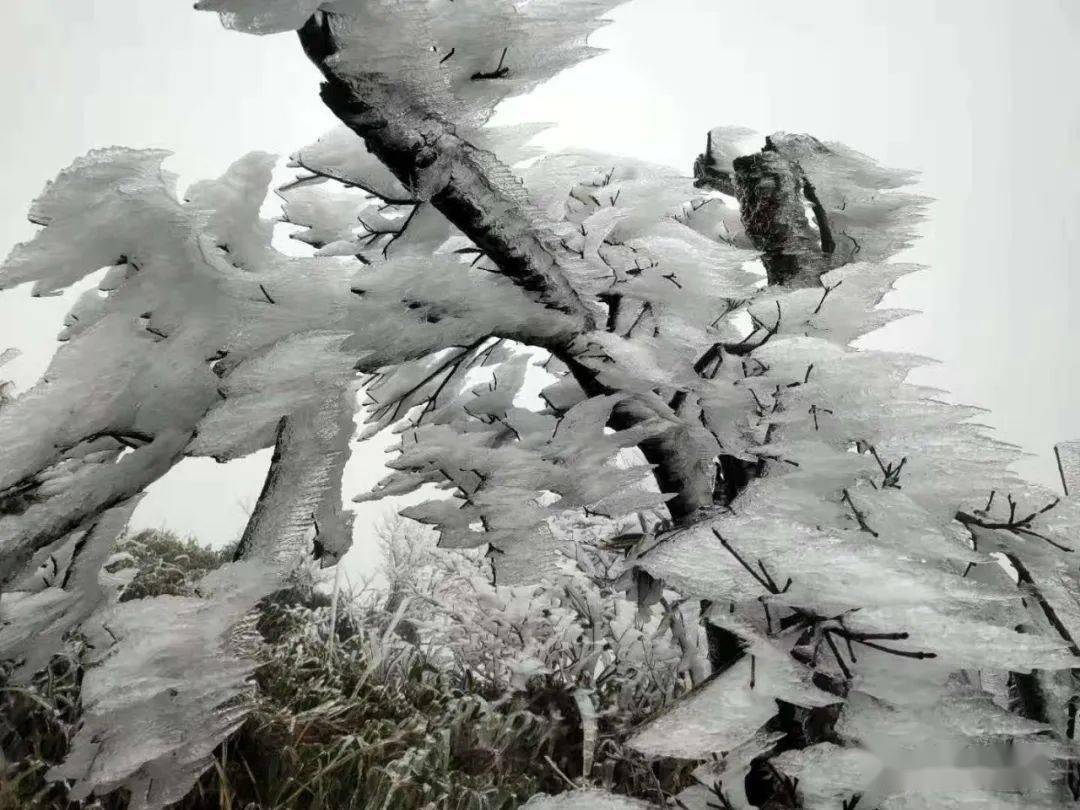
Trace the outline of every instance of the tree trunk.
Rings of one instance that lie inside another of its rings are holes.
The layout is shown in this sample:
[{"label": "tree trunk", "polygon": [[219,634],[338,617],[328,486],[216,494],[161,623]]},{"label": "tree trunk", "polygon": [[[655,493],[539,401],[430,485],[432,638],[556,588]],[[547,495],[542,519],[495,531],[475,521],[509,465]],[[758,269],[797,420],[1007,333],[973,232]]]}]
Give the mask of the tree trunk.
[{"label": "tree trunk", "polygon": [[328,563],[337,561],[349,544],[352,528],[351,513],[342,510],[341,476],[349,456],[349,444],[354,432],[354,393],[350,390],[333,389],[319,406],[311,406],[284,417],[279,422],[274,450],[264,485],[235,553],[235,559],[260,559],[287,570],[309,554]]}]

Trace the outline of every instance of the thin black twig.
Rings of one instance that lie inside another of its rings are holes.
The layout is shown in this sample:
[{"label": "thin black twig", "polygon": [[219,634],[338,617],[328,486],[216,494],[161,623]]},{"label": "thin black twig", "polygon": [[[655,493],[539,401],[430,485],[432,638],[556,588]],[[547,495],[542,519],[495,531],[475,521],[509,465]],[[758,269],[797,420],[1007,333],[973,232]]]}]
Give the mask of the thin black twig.
[{"label": "thin black twig", "polygon": [[902,457],[899,463],[895,466],[891,463],[885,464],[880,457],[874,446],[870,445],[869,449],[883,474],[883,480],[880,488],[900,488],[899,481],[900,474],[906,462],[906,457]]},{"label": "thin black twig", "polygon": [[[1031,528],[1033,521],[1041,515],[1046,513],[1058,505],[1060,498],[1054,498],[1051,502],[1021,518],[1016,517],[1017,505],[1010,494],[1007,498],[1009,509],[1009,518],[1004,521],[997,521],[979,517],[974,514],[958,511],[955,516],[956,520],[966,526],[973,526],[988,530],[1001,530],[1010,531],[1016,534],[1040,539],[1052,546],[1064,552],[1071,552],[1075,550],[1056,541],[1046,535]],[[992,492],[984,514],[988,511],[994,497]]]},{"label": "thin black twig", "polygon": [[857,508],[852,499],[848,490],[845,488],[843,491],[843,496],[842,500],[846,502],[850,507],[861,530],[872,535],[875,539],[880,535],[868,525],[865,514]]},{"label": "thin black twig", "polygon": [[822,307],[830,293],[842,284],[842,280],[831,287],[825,287],[823,294],[819,302],[815,308],[812,314],[819,314]]},{"label": "thin black twig", "polygon": [[793,582],[789,577],[782,588],[778,587],[776,582],[768,571],[764,563],[759,558],[757,562],[760,569],[760,574],[749,564],[742,557],[730,543],[720,533],[717,529],[713,528],[712,531],[722,545],[736,560],[765,590],[774,595],[785,593],[789,590]]}]

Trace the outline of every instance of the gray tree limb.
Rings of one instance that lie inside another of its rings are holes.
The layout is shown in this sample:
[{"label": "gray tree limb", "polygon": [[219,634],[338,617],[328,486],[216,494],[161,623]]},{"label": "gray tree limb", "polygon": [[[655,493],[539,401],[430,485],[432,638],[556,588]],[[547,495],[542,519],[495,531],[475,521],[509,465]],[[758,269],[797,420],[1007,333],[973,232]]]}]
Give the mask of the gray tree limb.
[{"label": "gray tree limb", "polygon": [[582,301],[564,269],[573,259],[526,209],[522,195],[511,188],[511,172],[493,155],[459,136],[453,124],[433,111],[417,107],[393,89],[391,78],[374,75],[339,75],[326,60],[337,51],[332,12],[318,12],[300,29],[299,36],[306,53],[327,77],[320,94],[330,110],[363,139],[369,151],[381,160],[406,187],[417,192],[484,251],[506,276],[545,305],[579,318],[583,332],[594,326],[593,310]]}]

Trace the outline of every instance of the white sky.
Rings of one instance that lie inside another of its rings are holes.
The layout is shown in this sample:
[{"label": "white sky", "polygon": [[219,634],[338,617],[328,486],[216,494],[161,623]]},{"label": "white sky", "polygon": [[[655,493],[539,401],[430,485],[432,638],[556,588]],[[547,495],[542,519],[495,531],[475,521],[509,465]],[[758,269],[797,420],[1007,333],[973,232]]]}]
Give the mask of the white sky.
[{"label": "white sky", "polygon": [[[918,372],[917,381],[949,389],[955,399],[991,409],[985,421],[1034,454],[1020,469],[1035,480],[1056,486],[1051,444],[1080,436],[1080,320],[1068,317],[1080,304],[1080,105],[1074,83],[1080,72],[1080,3],[1072,0],[798,0],[635,0],[612,14],[615,22],[592,40],[610,52],[557,78],[531,96],[507,103],[502,121],[549,120],[559,125],[541,137],[544,144],[586,146],[689,168],[709,128],[722,124],[809,132],[825,140],[841,140],[887,164],[923,171],[922,192],[936,198],[920,242],[903,257],[931,268],[902,281],[889,303],[925,313],[884,329],[867,343],[938,358],[942,363]],[[27,204],[57,171],[89,148],[113,144],[172,148],[171,167],[185,183],[216,174],[242,153],[256,148],[287,154],[334,125],[317,97],[317,75],[290,34],[261,39],[224,31],[212,15],[196,13],[184,0],[80,0],[64,3],[6,0],[0,30],[0,152],[6,156],[0,202],[0,253],[34,231],[23,219]],[[228,465],[189,460],[152,489],[135,518],[143,525],[166,525],[217,543],[235,537],[260,486],[266,455]],[[22,288],[0,294],[0,348],[17,345],[25,354],[3,373],[25,388],[42,372],[71,298],[31,300]],[[357,492],[381,476],[381,450],[371,447],[355,455],[346,491]],[[374,556],[365,530],[380,508],[368,507],[358,518],[358,545],[352,568],[360,572]]]}]

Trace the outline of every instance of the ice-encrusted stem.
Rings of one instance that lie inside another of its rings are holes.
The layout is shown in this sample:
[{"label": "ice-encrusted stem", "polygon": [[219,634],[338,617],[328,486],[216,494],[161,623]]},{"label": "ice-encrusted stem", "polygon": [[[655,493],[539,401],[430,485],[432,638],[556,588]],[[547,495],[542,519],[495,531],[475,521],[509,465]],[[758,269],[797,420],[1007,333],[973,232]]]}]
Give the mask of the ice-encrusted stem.
[{"label": "ice-encrusted stem", "polygon": [[580,318],[582,332],[593,328],[593,316],[572,285],[562,266],[573,257],[557,248],[554,238],[531,217],[519,195],[514,193],[512,174],[495,156],[459,136],[453,124],[432,110],[425,110],[403,96],[391,77],[368,74],[349,75],[339,72],[331,57],[337,52],[332,12],[316,12],[298,32],[306,53],[326,77],[320,93],[330,110],[363,139],[370,152],[380,159],[404,185],[428,201],[490,257],[502,273],[545,305]]},{"label": "ice-encrusted stem", "polygon": [[20,514],[11,514],[0,518],[0,587],[6,586],[24,573],[27,565],[38,551],[60,540],[101,513],[134,497],[167,472],[179,461],[192,435],[191,431],[177,430],[163,433],[116,463],[78,481],[69,490],[30,506]]},{"label": "ice-encrusted stem", "polygon": [[336,562],[351,540],[351,514],[342,510],[341,477],[349,455],[349,444],[354,431],[354,393],[348,389],[329,391],[322,402],[280,418],[273,455],[261,493],[237,548],[235,559],[260,559],[285,570],[311,552],[315,558]]}]

